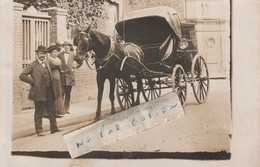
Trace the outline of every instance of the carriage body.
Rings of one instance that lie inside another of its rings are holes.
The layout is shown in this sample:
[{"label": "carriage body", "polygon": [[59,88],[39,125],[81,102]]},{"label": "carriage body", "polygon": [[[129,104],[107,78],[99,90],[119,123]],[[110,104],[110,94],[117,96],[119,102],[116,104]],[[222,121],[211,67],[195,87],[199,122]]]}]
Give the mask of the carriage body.
[{"label": "carriage body", "polygon": [[[151,100],[161,95],[161,89],[166,88],[173,88],[178,94],[182,104],[185,102],[187,93],[187,83],[190,83],[193,89],[197,102],[202,103],[206,101],[208,95],[209,85],[209,77],[206,63],[201,54],[198,54],[197,43],[195,29],[195,25],[190,23],[182,23],[180,18],[175,9],[168,7],[156,7],[154,8],[149,8],[131,12],[124,16],[124,20],[117,22],[115,28],[121,39],[127,42],[133,43],[139,46],[144,53],[144,63],[142,64],[145,69],[146,70],[140,69],[141,74],[144,74],[143,94],[146,101]],[[120,91],[118,91],[118,99],[120,105]],[[153,95],[149,97],[152,93]]]},{"label": "carriage body", "polygon": [[[118,33],[122,39],[126,42],[131,42],[136,44],[141,47],[144,53],[144,65],[149,69],[154,71],[158,71],[168,73],[172,73],[173,68],[177,64],[181,64],[184,68],[186,72],[190,72],[191,64],[193,58],[197,53],[197,47],[195,29],[195,25],[187,23],[182,23],[177,13],[173,8],[165,7],[157,7],[155,8],[150,8],[132,12],[126,15],[124,20],[117,23],[115,27]],[[187,40],[189,46],[185,49],[180,49],[178,43],[183,40]]]}]

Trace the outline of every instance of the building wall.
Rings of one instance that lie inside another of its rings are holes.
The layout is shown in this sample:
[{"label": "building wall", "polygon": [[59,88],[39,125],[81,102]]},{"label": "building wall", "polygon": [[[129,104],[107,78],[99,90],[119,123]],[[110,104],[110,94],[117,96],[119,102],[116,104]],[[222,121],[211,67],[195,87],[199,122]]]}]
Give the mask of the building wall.
[{"label": "building wall", "polygon": [[20,80],[19,81],[19,76],[22,71],[22,67],[23,47],[23,32],[22,19],[22,15],[23,5],[18,3],[14,3],[13,8],[13,67],[13,112],[15,113],[19,113],[22,107],[22,98],[23,100],[22,94],[23,86],[24,86]]},{"label": "building wall", "polygon": [[125,0],[124,2],[123,9],[123,13],[126,14],[126,13],[140,9],[148,8],[152,7],[161,6],[168,6],[174,8],[178,12],[182,19],[183,17],[184,19],[185,9],[185,0]]},{"label": "building wall", "polygon": [[119,5],[115,4],[111,4],[106,2],[104,4],[105,12],[105,16],[107,16],[103,19],[100,19],[98,22],[98,30],[112,36],[114,34],[115,28],[115,24],[119,19]]},{"label": "building wall", "polygon": [[73,103],[80,102],[97,98],[97,92],[96,75],[96,71],[94,70],[90,70],[85,62],[84,63],[80,68],[76,70],[75,74],[75,78],[76,82],[75,86],[73,86],[71,94],[72,97],[71,102]]},{"label": "building wall", "polygon": [[[228,0],[224,0],[220,1],[216,0],[186,0],[186,21],[196,23],[196,30],[198,46],[199,53],[202,53],[206,59],[209,67],[210,76],[216,78],[223,77],[228,79],[230,72],[230,5]],[[207,45],[210,41],[214,41],[214,44],[211,46]]]}]

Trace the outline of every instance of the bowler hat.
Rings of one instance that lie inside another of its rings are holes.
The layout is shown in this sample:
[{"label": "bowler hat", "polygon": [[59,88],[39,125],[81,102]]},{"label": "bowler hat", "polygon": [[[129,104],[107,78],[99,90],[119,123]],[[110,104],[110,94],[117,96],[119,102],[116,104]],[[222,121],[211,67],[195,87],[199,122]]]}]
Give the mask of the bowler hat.
[{"label": "bowler hat", "polygon": [[56,43],[51,43],[47,50],[49,52],[47,53],[51,53],[53,50],[57,50],[59,53],[60,49],[61,51],[60,44],[59,42],[54,42]]},{"label": "bowler hat", "polygon": [[63,44],[62,43],[62,47],[64,47],[64,45],[70,45],[68,46],[73,47],[72,43],[68,40],[65,40]]},{"label": "bowler hat", "polygon": [[39,45],[37,50],[34,51],[38,52],[42,52],[47,53],[47,50],[45,46],[41,45]]}]

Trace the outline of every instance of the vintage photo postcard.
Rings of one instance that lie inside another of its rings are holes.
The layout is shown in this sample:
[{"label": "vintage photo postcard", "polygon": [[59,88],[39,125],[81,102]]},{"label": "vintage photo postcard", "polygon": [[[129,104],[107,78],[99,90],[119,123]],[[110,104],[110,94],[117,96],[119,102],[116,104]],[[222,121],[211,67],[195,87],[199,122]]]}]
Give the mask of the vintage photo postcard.
[{"label": "vintage photo postcard", "polygon": [[[235,110],[250,108],[246,103],[241,107],[244,96],[238,89],[245,91],[248,78],[253,76],[250,70],[255,69],[256,80],[259,81],[258,71],[259,59],[235,57],[235,46],[246,44],[247,36],[233,36],[238,31],[233,27],[245,24],[234,22],[239,19],[233,16],[239,12],[234,7],[240,7],[241,3],[236,4],[228,0],[162,0],[36,0],[15,0],[11,2],[1,2],[1,21],[5,11],[12,19],[4,23],[10,23],[8,46],[10,62],[9,61],[10,79],[9,89],[10,103],[10,154],[11,158],[40,160],[50,159],[49,163],[64,166],[73,166],[104,165],[107,160],[130,160],[150,160],[167,159],[166,164],[171,164],[172,159],[178,165],[182,165],[181,159],[184,163],[196,161],[201,167],[207,163],[218,165],[233,164],[232,157],[236,156],[240,135],[234,131],[244,116],[236,114]],[[255,124],[252,133],[260,127],[256,120]],[[249,90],[247,92],[255,95],[257,91]],[[246,43],[237,44],[242,38]],[[5,69],[2,75],[8,75]],[[255,100],[249,100],[256,106]],[[257,165],[253,159],[252,166]],[[257,132],[255,139],[260,137]],[[159,164],[160,160],[151,165]],[[250,62],[253,64],[249,70]],[[245,64],[246,59],[251,59]],[[257,38],[257,34],[251,36]],[[239,76],[242,80],[238,81]]]}]

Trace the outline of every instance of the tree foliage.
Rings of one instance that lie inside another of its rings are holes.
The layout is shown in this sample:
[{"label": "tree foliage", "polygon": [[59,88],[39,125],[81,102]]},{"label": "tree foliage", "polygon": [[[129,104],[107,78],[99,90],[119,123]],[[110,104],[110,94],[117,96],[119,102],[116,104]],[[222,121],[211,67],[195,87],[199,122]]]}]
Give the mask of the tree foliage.
[{"label": "tree foliage", "polygon": [[28,9],[29,7],[33,6],[38,10],[40,10],[44,8],[53,7],[57,6],[56,1],[57,0],[14,0],[14,2],[16,2],[20,3],[24,5],[24,10]]},{"label": "tree foliage", "polygon": [[98,24],[97,26],[98,19],[102,19],[106,18],[104,6],[104,1],[110,2],[111,4],[111,0],[13,0],[16,2],[24,4],[24,8],[25,10],[31,6],[33,6],[38,10],[40,10],[44,8],[53,7],[58,7],[66,10],[67,12],[67,29],[75,29],[79,24],[81,27],[90,25],[93,21],[93,26],[97,28]]},{"label": "tree foliage", "polygon": [[97,27],[97,23],[98,19],[106,17],[105,16],[104,5],[104,1],[102,0],[56,0],[57,2],[57,6],[61,8],[66,9],[68,13],[67,18],[67,28],[74,28],[78,25],[82,26],[81,27],[90,25],[93,21],[94,22],[93,26],[96,27]]}]

